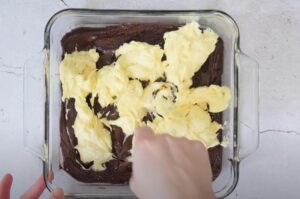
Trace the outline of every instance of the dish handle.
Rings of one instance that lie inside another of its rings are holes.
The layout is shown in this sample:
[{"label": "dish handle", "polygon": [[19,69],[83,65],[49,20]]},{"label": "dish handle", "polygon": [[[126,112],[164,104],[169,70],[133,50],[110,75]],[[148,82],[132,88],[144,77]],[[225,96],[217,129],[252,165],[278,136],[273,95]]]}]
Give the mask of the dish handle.
[{"label": "dish handle", "polygon": [[237,68],[238,72],[238,96],[237,100],[238,106],[238,135],[240,145],[239,146],[239,156],[240,160],[244,159],[253,153],[258,149],[259,143],[259,77],[258,64],[256,61],[240,51],[236,53]]},{"label": "dish handle", "polygon": [[45,71],[44,62],[46,54],[44,49],[36,55],[28,59],[24,64],[23,89],[23,143],[25,148],[30,152],[42,160],[46,159],[45,158],[44,136],[45,128],[45,112],[46,98],[45,75]]}]

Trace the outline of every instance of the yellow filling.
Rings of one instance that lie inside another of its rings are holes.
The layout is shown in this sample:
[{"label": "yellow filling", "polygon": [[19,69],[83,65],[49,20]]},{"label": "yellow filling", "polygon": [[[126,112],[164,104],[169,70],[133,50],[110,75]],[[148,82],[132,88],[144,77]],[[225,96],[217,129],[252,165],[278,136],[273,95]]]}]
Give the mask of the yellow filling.
[{"label": "yellow filling", "polygon": [[192,22],[180,28],[176,31],[168,32],[164,34],[165,43],[164,48],[167,59],[166,61],[168,65],[166,72],[167,79],[172,82],[181,87],[187,88],[191,85],[192,81],[191,79],[195,72],[199,70],[206,60],[209,55],[214,51],[218,36],[215,32],[208,28],[202,32],[199,28],[199,24],[195,22]]},{"label": "yellow filling", "polygon": [[[216,122],[212,122],[209,112],[214,113],[224,111],[230,103],[230,88],[213,85],[189,89],[192,83],[191,79],[195,72],[199,70],[210,54],[214,51],[218,36],[215,32],[208,28],[203,31],[199,30],[199,23],[191,22],[175,31],[164,33],[165,44],[163,49],[156,45],[133,41],[122,45],[116,52],[117,61],[109,66],[105,66],[99,70],[96,69],[96,62],[101,58],[95,50],[67,53],[60,65],[60,75],[63,89],[62,100],[74,98],[77,115],[73,128],[78,141],[76,148],[79,152],[81,160],[86,163],[94,160],[92,169],[97,171],[105,169],[104,163],[112,159],[112,144],[110,133],[104,126],[109,127],[115,125],[121,127],[126,135],[132,134],[135,128],[145,124],[142,120],[149,111],[156,117],[152,122],[148,121],[146,125],[152,127],[156,133],[167,133],[176,137],[185,137],[192,140],[201,140],[207,148],[220,144],[216,132],[223,126]],[[120,117],[115,120],[107,120],[95,115],[84,99],[90,92],[93,98],[98,96],[98,100],[102,107],[113,104],[117,107]],[[158,78],[162,78],[165,74],[167,82],[155,82]],[[148,85],[143,89],[140,80],[148,81]],[[166,60],[162,60],[165,53]]]},{"label": "yellow filling", "polygon": [[151,45],[146,43],[131,41],[133,42],[123,44],[120,48],[116,50],[116,57],[119,57],[117,61],[119,67],[124,73],[128,75],[128,77],[135,78],[142,80],[147,80],[154,81],[161,76],[165,70],[166,63],[162,62],[161,61],[164,51],[157,45]]}]

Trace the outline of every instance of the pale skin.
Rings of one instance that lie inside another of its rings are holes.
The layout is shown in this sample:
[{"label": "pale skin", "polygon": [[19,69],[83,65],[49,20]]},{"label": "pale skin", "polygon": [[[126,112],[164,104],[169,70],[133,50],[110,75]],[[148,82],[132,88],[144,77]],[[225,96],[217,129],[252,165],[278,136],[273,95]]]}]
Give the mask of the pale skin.
[{"label": "pale skin", "polygon": [[[151,129],[146,126],[136,129],[133,141],[133,154],[132,158],[133,164],[133,173],[130,182],[130,187],[137,197],[143,199],[180,199],[184,198],[195,199],[215,199],[212,189],[212,174],[209,162],[208,153],[204,146],[201,142],[188,140],[184,138],[175,138],[165,134],[155,135]],[[40,177],[26,192],[22,194],[21,199],[38,199],[45,189],[44,177]],[[6,174],[0,182],[0,199],[10,199],[10,194],[13,178],[10,174]],[[57,188],[52,191],[49,199],[60,199],[64,198],[64,193],[62,189]]]},{"label": "pale skin", "polygon": [[132,190],[139,198],[146,199],[151,199],[155,198],[160,199],[180,199],[184,198],[195,199],[214,199],[212,188],[212,174],[209,162],[208,152],[207,151],[202,143],[198,141],[191,141],[184,138],[174,138],[166,134],[155,135],[151,129],[147,127],[142,127],[136,130],[133,142],[133,174],[129,184]]},{"label": "pale skin", "polygon": [[[30,187],[29,187],[27,191],[23,193],[20,197],[20,199],[38,199],[41,195],[43,192],[45,188],[45,185],[43,177],[42,176],[37,179],[37,181]],[[2,179],[0,182],[0,198],[3,199],[10,199],[10,192],[13,181],[13,179],[12,175],[8,174],[6,174]],[[64,194],[62,189],[61,188],[57,188],[53,190],[49,197],[49,199],[62,199],[64,198]]]}]

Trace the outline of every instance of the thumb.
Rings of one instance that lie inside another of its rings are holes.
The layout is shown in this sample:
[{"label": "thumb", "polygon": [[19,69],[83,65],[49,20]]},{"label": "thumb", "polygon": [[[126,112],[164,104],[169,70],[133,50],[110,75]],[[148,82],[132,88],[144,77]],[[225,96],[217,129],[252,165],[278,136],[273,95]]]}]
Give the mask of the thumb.
[{"label": "thumb", "polygon": [[64,193],[62,189],[60,188],[55,188],[52,192],[49,198],[50,199],[63,199],[64,197]]}]

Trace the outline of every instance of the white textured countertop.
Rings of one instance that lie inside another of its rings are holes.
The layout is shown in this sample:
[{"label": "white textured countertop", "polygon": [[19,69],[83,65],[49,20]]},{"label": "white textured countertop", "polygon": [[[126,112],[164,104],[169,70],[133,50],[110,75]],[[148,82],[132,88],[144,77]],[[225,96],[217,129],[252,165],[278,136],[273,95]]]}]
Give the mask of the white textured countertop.
[{"label": "white textured countertop", "polygon": [[[300,197],[299,189],[300,175],[300,160],[299,156],[300,148],[300,53],[300,1],[296,0],[253,1],[249,0],[241,1],[215,0],[203,6],[207,8],[214,8],[222,10],[228,13],[237,21],[241,35],[241,47],[244,52],[258,61],[260,65],[260,147],[254,154],[242,161],[240,169],[240,178],[237,188],[228,198],[256,199],[263,199],[267,198],[278,199],[286,198],[295,199]],[[61,1],[57,0],[46,1],[36,0],[19,1],[15,0],[0,0],[0,129],[0,176],[6,172],[11,172],[15,179],[12,192],[12,198],[17,198],[42,172],[40,160],[24,150],[22,138],[22,123],[23,97],[22,90],[23,65],[26,60],[41,50],[43,46],[43,32],[48,19],[56,12],[67,7]],[[199,9],[204,8],[194,0],[182,1],[170,0],[99,0],[99,5],[104,8],[151,9]],[[43,197],[47,198],[48,193],[44,193]]]}]

